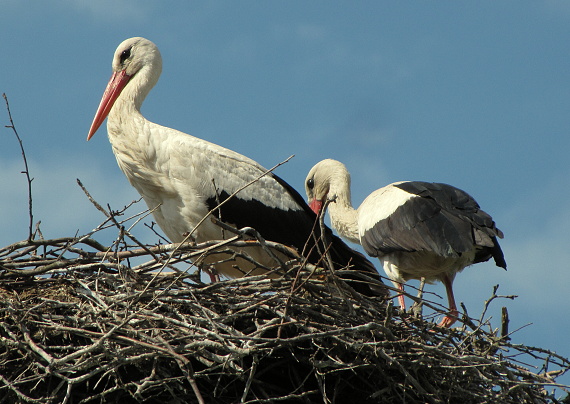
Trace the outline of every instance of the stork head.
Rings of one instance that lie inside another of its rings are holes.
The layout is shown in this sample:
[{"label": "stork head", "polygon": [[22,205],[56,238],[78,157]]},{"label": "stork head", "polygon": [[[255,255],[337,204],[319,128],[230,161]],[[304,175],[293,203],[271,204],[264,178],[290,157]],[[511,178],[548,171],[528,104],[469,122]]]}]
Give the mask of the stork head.
[{"label": "stork head", "polygon": [[344,165],[338,161],[330,159],[325,159],[316,164],[308,173],[305,183],[305,189],[307,196],[309,205],[316,214],[319,214],[329,194],[333,197],[343,193],[350,199],[350,175]]},{"label": "stork head", "polygon": [[[127,92],[135,104],[135,108],[139,109],[144,99],[150,90],[157,82],[162,70],[162,59],[159,50],[153,42],[141,37],[135,37],[123,41],[118,47],[115,52],[112,64],[112,76],[108,83],[89,131],[87,141],[91,138],[106,118],[118,98],[122,93]],[[131,80],[136,76],[138,80]],[[127,87],[129,91],[124,91]]]}]

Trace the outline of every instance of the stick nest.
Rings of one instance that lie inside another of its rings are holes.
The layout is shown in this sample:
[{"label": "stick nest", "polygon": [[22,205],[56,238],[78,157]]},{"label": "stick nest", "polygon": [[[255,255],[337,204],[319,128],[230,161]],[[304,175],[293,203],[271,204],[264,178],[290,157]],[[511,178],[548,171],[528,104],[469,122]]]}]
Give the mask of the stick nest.
[{"label": "stick nest", "polygon": [[[323,403],[483,403],[557,403],[551,387],[563,388],[554,379],[569,369],[570,361],[547,350],[509,343],[509,336],[500,336],[486,322],[463,317],[460,328],[438,329],[433,323],[401,312],[383,300],[364,297],[351,292],[343,283],[307,268],[299,259],[289,261],[290,274],[275,279],[259,276],[203,284],[195,266],[187,260],[227,248],[228,243],[243,243],[240,235],[229,241],[196,245],[131,246],[123,242],[107,249],[88,236],[78,238],[28,240],[0,249],[0,397],[0,402],[58,403],[141,402],[183,403],[269,403],[276,402]],[[525,359],[542,359],[544,367],[537,374],[524,364]],[[144,262],[136,266],[129,261],[138,254]]]}]

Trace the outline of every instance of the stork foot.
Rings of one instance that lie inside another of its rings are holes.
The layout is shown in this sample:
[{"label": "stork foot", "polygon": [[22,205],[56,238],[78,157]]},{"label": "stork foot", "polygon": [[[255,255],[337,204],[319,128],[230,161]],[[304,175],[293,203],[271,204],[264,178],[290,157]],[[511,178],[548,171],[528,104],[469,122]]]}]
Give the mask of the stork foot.
[{"label": "stork foot", "polygon": [[442,320],[438,325],[439,327],[443,327],[448,328],[455,323],[458,318],[459,314],[460,313],[456,310],[451,310]]}]

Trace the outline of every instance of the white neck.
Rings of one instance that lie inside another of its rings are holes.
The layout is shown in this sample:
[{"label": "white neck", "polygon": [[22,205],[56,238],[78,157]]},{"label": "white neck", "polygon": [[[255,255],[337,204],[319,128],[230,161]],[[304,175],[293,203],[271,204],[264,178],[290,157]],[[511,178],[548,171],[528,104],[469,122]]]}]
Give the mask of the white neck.
[{"label": "white neck", "polygon": [[353,207],[351,202],[350,179],[348,172],[344,175],[333,175],[330,180],[330,186],[328,196],[330,198],[336,197],[335,201],[330,203],[328,206],[332,227],[338,232],[340,236],[354,243],[360,244],[360,239],[358,233],[358,213]]},{"label": "white neck", "polygon": [[108,119],[107,126],[109,137],[115,153],[117,155],[117,149],[124,153],[130,154],[136,151],[140,147],[144,148],[148,146],[150,135],[150,122],[145,119],[139,111],[146,97],[158,80],[160,73],[160,69],[157,75],[150,66],[145,66],[134,75],[118,97],[109,114]]},{"label": "white neck", "polygon": [[157,160],[157,149],[161,147],[162,140],[167,131],[152,130],[158,126],[144,118],[140,112],[140,108],[146,96],[158,80],[158,76],[153,77],[152,70],[145,67],[136,73],[127,84],[117,99],[108,116],[107,127],[109,139],[119,166],[131,184],[146,198],[149,194],[148,190],[156,188],[157,184],[152,183],[154,179],[163,178],[155,173],[162,161]]}]

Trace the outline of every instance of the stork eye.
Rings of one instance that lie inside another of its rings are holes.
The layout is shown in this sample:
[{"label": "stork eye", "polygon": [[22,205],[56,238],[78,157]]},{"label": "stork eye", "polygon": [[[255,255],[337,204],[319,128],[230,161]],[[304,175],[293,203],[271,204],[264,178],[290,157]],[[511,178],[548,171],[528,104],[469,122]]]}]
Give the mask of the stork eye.
[{"label": "stork eye", "polygon": [[120,60],[121,64],[125,62],[125,60],[129,58],[131,55],[131,48],[128,48],[122,52],[120,56]]},{"label": "stork eye", "polygon": [[309,189],[313,189],[314,187],[314,181],[312,177],[311,179],[307,180],[307,186]]}]

